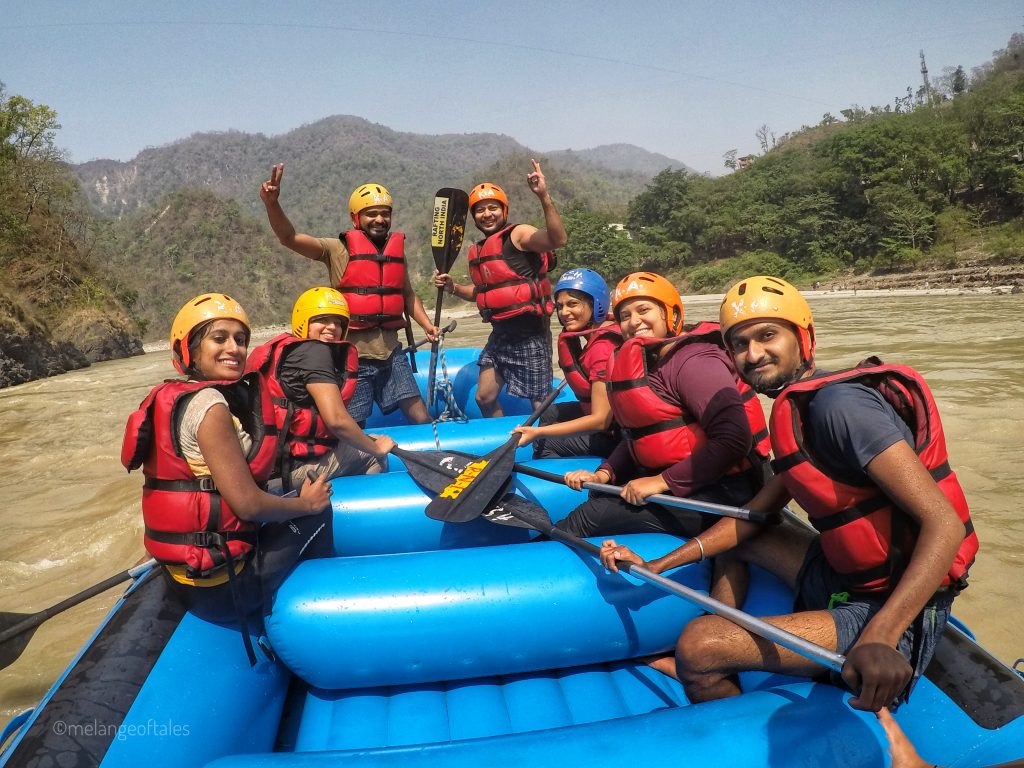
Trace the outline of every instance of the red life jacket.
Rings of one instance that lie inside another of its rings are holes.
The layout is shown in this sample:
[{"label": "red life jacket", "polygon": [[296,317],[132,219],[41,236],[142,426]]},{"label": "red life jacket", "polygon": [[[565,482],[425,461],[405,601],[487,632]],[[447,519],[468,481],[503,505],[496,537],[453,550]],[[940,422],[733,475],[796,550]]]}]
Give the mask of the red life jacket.
[{"label": "red life jacket", "polygon": [[[676,342],[667,355],[674,355],[687,344],[701,342],[722,345],[717,323],[700,323],[697,327],[680,336],[663,339],[636,337],[624,342],[614,354],[608,386],[609,398],[616,423],[620,426],[636,463],[646,468],[659,471],[688,458],[707,441],[707,437],[699,423],[682,407],[665,401],[649,386],[648,353],[656,352],[663,345]],[[762,471],[769,455],[770,445],[766,423],[757,395],[735,372],[730,363],[753,439],[751,453],[731,468],[726,474],[735,474],[755,467]]]},{"label": "red life jacket", "polygon": [[503,320],[523,314],[533,314],[548,318],[554,310],[551,287],[547,274],[554,264],[554,255],[551,251],[538,254],[541,261],[538,278],[525,277],[516,272],[506,260],[505,246],[513,247],[509,239],[511,231],[516,225],[511,224],[471,247],[468,256],[470,275],[476,289],[475,294],[477,306],[484,321]]},{"label": "red life jacket", "polygon": [[404,256],[404,234],[400,232],[391,232],[382,251],[372,242],[361,229],[344,231],[340,237],[344,240],[349,256],[349,262],[337,286],[344,296],[351,312],[350,327],[357,330],[378,327],[386,329],[402,328],[406,325],[404,291],[406,268]]},{"label": "red life jacket", "polygon": [[815,460],[804,440],[803,424],[808,403],[821,388],[840,382],[855,382],[879,391],[912,430],[916,453],[964,524],[967,532],[942,586],[965,587],[967,572],[974,559],[979,546],[962,488],[949,465],[941,421],[932,394],[920,374],[907,366],[882,364],[877,358],[870,358],[856,368],[799,381],[786,388],[775,401],[771,417],[771,442],[777,458],[773,464],[785,482],[787,490],[806,512],[813,525],[820,532],[822,549],[832,567],[848,581],[852,590],[874,592],[887,590],[894,586],[910,558],[916,538],[916,527],[906,514],[898,510],[876,485],[866,478],[862,483],[846,482],[831,478]]},{"label": "red life jacket", "polygon": [[308,339],[299,339],[288,333],[282,333],[253,350],[247,359],[246,372],[257,372],[273,404],[275,422],[279,436],[278,459],[275,465],[288,491],[291,460],[303,463],[327,454],[338,444],[338,439],[330,432],[315,406],[300,407],[286,397],[279,377],[285,351],[294,344],[310,342],[328,345],[333,356],[340,394],[345,405],[350,402],[357,386],[358,354],[354,346],[347,342],[324,342]]},{"label": "red life jacket", "polygon": [[[595,369],[603,376],[600,370],[609,368],[611,361],[611,354],[623,341],[620,328],[616,325],[604,325],[599,327],[576,332],[561,331],[557,339],[558,361],[565,379],[581,404],[583,413],[588,415],[592,412],[591,399],[592,386],[590,376]],[[588,341],[586,348],[582,347],[582,337],[587,337]]]},{"label": "red life jacket", "polygon": [[121,453],[122,464],[130,471],[142,466],[145,477],[142,505],[145,526],[144,543],[148,552],[161,563],[185,566],[187,578],[202,578],[231,560],[249,554],[255,542],[257,526],[236,516],[218,492],[211,477],[197,478],[182,455],[178,439],[178,426],[188,400],[201,389],[214,386],[225,395],[232,413],[252,437],[253,443],[246,460],[255,482],[262,485],[271,476],[277,444],[272,405],[269,398],[262,397],[258,377],[248,375],[237,381],[201,382],[169,381],[155,387],[128,420]]}]

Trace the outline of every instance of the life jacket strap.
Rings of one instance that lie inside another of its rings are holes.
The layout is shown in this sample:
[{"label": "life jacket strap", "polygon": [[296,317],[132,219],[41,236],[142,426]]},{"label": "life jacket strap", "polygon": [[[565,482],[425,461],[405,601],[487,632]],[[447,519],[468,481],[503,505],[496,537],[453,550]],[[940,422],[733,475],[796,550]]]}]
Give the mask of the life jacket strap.
[{"label": "life jacket strap", "polygon": [[172,532],[159,530],[146,526],[145,531],[146,537],[158,543],[177,545],[194,546],[205,549],[218,549],[229,541],[241,541],[252,545],[256,544],[257,536],[255,531],[245,531],[223,532],[212,531]]},{"label": "life jacket strap", "polygon": [[151,490],[178,492],[194,492],[217,493],[217,487],[212,477],[208,477],[188,479],[169,480],[150,477],[145,477],[144,487]]}]

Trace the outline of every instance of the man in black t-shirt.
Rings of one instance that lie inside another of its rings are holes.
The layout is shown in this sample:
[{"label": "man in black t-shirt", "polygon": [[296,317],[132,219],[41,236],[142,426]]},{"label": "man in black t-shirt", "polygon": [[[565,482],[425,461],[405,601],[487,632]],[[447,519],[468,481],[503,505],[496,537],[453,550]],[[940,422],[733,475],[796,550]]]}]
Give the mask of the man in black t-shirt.
[{"label": "man in black t-shirt", "polygon": [[[814,370],[815,337],[810,307],[794,287],[777,277],[759,276],[740,281],[727,293],[721,308],[721,331],[739,374],[758,392],[774,399],[770,429],[776,475],[746,506],[758,512],[777,513],[791,498],[798,502],[819,533],[789,519],[772,528],[727,518],[649,566],[657,572],[723,553],[770,570],[794,591],[794,612],[768,618],[769,623],[846,657],[840,681],[854,693],[850,706],[875,712],[906,696],[929,663],[978,548],[963,492],[949,463],[937,408],[923,377],[911,368],[870,359],[851,369],[830,373]],[[719,616],[703,616],[689,623],[677,642],[674,664],[659,668],[679,676],[692,703],[739,694],[739,671],[759,670],[812,677],[822,674],[821,665],[792,650],[773,644]],[[635,554],[609,540],[602,548],[602,561],[613,569],[617,560],[641,562]],[[742,606],[745,586],[722,585],[718,598]]]},{"label": "man in black t-shirt", "polygon": [[455,284],[449,274],[435,274],[435,285],[467,301],[475,300],[484,320],[492,324],[492,331],[478,361],[480,369],[476,398],[482,414],[487,417],[504,415],[498,397],[503,385],[511,396],[528,398],[536,408],[550,390],[553,372],[550,321],[553,305],[547,273],[555,266],[554,250],[565,245],[567,238],[563,224],[548,191],[539,163],[532,159],[533,171],[527,175],[527,184],[541,202],[545,220],[544,230],[526,224],[508,225],[508,197],[499,186],[488,183],[477,185],[470,193],[469,201],[474,222],[485,238],[472,247],[469,254],[471,284]]}]

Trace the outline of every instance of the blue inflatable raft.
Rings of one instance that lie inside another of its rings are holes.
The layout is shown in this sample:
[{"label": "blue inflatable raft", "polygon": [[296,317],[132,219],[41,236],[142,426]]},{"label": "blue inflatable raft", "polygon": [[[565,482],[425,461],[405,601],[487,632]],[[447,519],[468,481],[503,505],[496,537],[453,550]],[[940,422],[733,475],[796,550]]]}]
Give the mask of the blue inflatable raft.
[{"label": "blue inflatable raft", "polygon": [[[873,716],[850,709],[845,691],[827,684],[763,673],[742,674],[743,696],[692,706],[677,683],[637,660],[671,649],[681,629],[701,612],[690,603],[627,575],[607,573],[593,558],[522,528],[497,526],[480,519],[459,525],[427,519],[423,513],[430,496],[402,471],[332,480],[335,557],[302,562],[283,584],[261,631],[251,627],[259,663],[250,667],[236,626],[208,623],[185,611],[151,570],[127,591],[35,710],[16,719],[1,736],[0,766],[213,766],[227,768],[322,766],[566,766],[649,761],[660,765],[821,766],[856,768],[888,765],[885,737]],[[967,629],[954,622],[944,636],[932,665],[896,718],[926,759],[948,766],[978,768],[1024,757],[1024,679],[983,650]],[[511,489],[543,505],[557,521],[584,497],[560,485],[514,474]],[[793,597],[774,577],[755,568],[745,610],[760,617],[789,611]],[[509,430],[493,419],[463,425],[484,453],[507,439]],[[616,537],[646,557],[679,545],[673,537],[649,534]],[[707,563],[696,563],[665,574],[681,585],[707,592],[711,572]],[[595,465],[596,460],[535,462],[554,472]]]}]

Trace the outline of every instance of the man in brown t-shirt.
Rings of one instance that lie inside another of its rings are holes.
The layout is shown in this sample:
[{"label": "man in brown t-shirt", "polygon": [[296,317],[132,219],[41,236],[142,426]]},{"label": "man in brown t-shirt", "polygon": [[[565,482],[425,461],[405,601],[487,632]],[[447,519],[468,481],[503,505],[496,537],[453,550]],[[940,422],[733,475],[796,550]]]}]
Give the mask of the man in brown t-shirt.
[{"label": "man in brown t-shirt", "polygon": [[[383,306],[389,302],[388,295],[400,294],[403,313],[417,322],[431,341],[435,340],[438,332],[412,288],[400,254],[386,256],[389,263],[402,260],[401,278],[386,277],[388,268],[382,258],[378,284],[364,286],[375,290],[353,292],[351,267],[358,262],[350,258],[350,242],[362,242],[364,237],[380,255],[395,251],[395,244],[388,241],[401,233],[391,233],[391,197],[381,185],[365,184],[357,188],[350,199],[350,213],[355,229],[342,233],[342,237],[317,237],[297,232],[280,205],[279,198],[284,166],[283,162],[272,167],[270,178],[261,184],[260,193],[273,231],[283,245],[307,258],[324,263],[328,269],[330,286],[340,289],[352,306],[366,299],[367,295],[378,295]],[[408,423],[428,423],[430,418],[406,357],[400,350],[397,315],[384,317],[382,308],[374,321],[369,319],[359,327],[350,327],[348,339],[356,347],[359,357],[358,386],[348,409],[357,422],[363,423],[370,414],[374,400],[385,414],[400,407]],[[392,279],[401,284],[389,288],[384,284]]]}]

